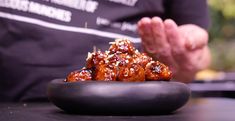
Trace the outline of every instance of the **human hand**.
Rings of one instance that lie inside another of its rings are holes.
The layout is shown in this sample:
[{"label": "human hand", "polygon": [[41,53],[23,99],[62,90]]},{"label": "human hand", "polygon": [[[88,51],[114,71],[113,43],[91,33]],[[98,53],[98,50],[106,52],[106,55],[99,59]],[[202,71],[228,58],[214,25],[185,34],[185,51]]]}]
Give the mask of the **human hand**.
[{"label": "human hand", "polygon": [[146,53],[147,53],[155,59],[160,61],[170,66],[170,67],[173,72],[173,76],[176,80],[181,81],[186,83],[191,81],[199,70],[206,68],[210,63],[210,53],[207,45],[208,41],[208,35],[207,31],[195,25],[191,24],[183,25],[178,27],[173,20],[169,19],[162,21],[162,19],[158,17],[148,18],[146,17],[141,19],[138,23],[138,31],[140,36],[142,40],[142,45]]}]

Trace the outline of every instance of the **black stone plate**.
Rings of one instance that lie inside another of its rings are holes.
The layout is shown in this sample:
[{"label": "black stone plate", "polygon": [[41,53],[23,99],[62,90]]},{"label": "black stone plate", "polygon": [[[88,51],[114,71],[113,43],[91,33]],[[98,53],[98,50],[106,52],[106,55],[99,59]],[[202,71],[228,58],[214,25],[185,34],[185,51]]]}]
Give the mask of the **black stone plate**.
[{"label": "black stone plate", "polygon": [[104,81],[96,81],[74,82],[64,82],[63,79],[55,79],[49,83],[48,88],[48,94],[49,100],[53,102],[57,106],[66,112],[70,113],[91,114],[153,114],[161,114],[170,113],[177,110],[185,104],[188,100],[190,96],[190,89],[185,84],[178,82],[151,81],[145,82],[126,82]]}]

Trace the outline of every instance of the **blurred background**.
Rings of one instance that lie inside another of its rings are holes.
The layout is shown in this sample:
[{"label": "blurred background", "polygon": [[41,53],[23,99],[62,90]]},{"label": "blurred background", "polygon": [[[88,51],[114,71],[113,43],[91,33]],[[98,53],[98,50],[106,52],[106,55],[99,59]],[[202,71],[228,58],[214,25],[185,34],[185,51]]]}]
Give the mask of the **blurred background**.
[{"label": "blurred background", "polygon": [[[211,50],[212,54],[212,63],[209,69],[205,71],[201,71],[204,73],[199,73],[197,77],[198,79],[203,78],[212,78],[213,75],[216,75],[215,72],[235,72],[235,0],[208,0],[209,8],[210,6],[211,26],[209,31],[210,37],[209,42],[209,46]],[[202,75],[206,75],[210,77],[205,77]]]},{"label": "blurred background", "polygon": [[211,20],[212,22],[211,27],[209,31],[210,35],[209,45],[212,52],[213,62],[210,68],[219,71],[235,71],[235,0],[208,0],[210,8]]}]

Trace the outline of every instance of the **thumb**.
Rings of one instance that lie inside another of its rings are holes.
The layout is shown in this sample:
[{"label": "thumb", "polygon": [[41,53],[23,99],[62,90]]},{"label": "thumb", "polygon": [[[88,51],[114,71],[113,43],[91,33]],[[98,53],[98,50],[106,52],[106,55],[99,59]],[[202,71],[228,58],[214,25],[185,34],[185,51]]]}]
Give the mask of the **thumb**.
[{"label": "thumb", "polygon": [[195,49],[202,48],[207,45],[208,41],[208,32],[202,28],[198,26],[191,24],[186,24],[188,25],[183,25],[179,27],[180,32],[182,33],[185,38],[186,42],[185,43],[186,48],[189,50],[193,50]]}]

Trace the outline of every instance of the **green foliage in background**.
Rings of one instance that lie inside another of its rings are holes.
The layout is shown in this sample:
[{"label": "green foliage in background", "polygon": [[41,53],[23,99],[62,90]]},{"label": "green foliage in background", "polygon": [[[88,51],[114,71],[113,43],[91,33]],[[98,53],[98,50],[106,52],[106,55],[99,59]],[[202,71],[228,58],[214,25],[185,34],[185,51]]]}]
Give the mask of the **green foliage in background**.
[{"label": "green foliage in background", "polygon": [[212,63],[211,68],[220,71],[235,71],[235,0],[208,0],[208,3],[210,8],[211,22],[212,20],[210,31],[209,29],[210,39],[209,44],[212,54]]}]

